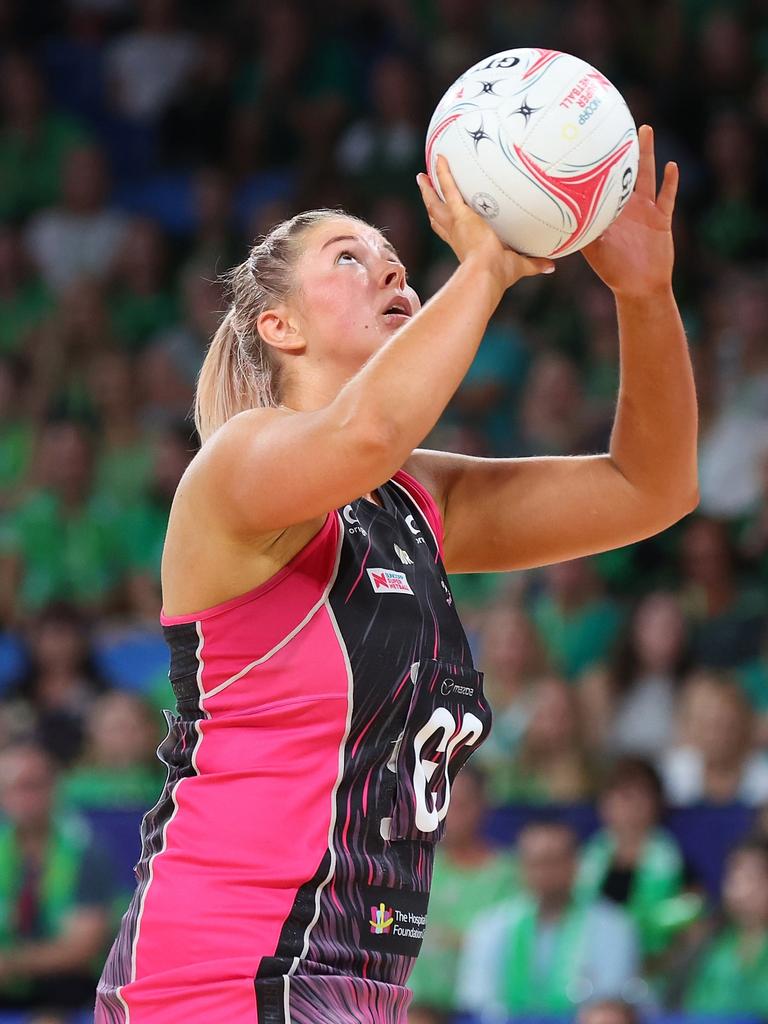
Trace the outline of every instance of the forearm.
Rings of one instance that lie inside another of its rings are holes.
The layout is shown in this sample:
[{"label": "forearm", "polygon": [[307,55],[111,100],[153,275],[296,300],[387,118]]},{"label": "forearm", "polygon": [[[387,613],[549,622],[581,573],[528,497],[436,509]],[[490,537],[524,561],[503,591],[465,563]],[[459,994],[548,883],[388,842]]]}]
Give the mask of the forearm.
[{"label": "forearm", "polygon": [[342,389],[335,401],[344,419],[355,422],[362,416],[392,439],[393,460],[401,463],[431,430],[465,375],[476,353],[488,322],[504,290],[482,260],[469,257],[456,271],[440,291],[406,324],[387,343]]},{"label": "forearm", "polygon": [[88,968],[92,954],[89,949],[86,953],[78,947],[61,940],[27,942],[5,953],[6,971],[10,976],[32,977],[69,971],[84,970]]},{"label": "forearm", "polygon": [[619,397],[610,446],[610,457],[626,479],[639,491],[653,499],[686,503],[695,502],[697,493],[697,406],[693,372],[681,318],[670,286],[645,297],[617,297],[621,368]]}]

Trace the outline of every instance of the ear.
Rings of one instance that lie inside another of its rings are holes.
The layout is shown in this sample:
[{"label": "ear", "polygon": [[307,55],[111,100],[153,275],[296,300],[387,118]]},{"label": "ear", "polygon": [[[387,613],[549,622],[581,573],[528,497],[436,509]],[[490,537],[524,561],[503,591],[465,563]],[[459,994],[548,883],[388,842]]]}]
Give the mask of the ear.
[{"label": "ear", "polygon": [[279,306],[264,311],[258,316],[256,324],[258,333],[263,340],[277,349],[288,352],[299,352],[305,348],[305,342],[299,331],[298,317],[285,306]]}]

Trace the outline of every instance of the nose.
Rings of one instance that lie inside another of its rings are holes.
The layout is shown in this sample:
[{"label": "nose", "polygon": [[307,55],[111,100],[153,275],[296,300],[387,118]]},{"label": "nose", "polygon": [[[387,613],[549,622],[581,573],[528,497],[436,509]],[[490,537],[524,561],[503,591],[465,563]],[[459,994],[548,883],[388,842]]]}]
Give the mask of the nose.
[{"label": "nose", "polygon": [[405,269],[402,264],[386,261],[384,265],[380,279],[380,286],[383,288],[395,288],[401,291],[405,286]]}]

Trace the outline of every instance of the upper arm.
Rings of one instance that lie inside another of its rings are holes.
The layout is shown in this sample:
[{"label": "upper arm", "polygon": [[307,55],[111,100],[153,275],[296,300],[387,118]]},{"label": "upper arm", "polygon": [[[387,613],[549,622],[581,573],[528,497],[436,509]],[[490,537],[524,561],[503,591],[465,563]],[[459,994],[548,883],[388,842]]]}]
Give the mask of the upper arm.
[{"label": "upper arm", "polygon": [[231,531],[245,536],[264,535],[312,520],[379,486],[395,469],[392,443],[373,429],[342,421],[332,405],[311,412],[293,412],[274,408],[246,410],[229,420],[205,443],[185,473],[184,485],[194,487],[198,499],[192,503],[214,509],[217,518]]},{"label": "upper arm", "polygon": [[621,472],[608,454],[579,456],[508,459],[481,458],[419,449],[409,461],[409,470],[430,489],[442,511],[445,534],[445,564],[449,572],[508,571],[562,561],[629,544],[663,530],[693,508],[691,500],[641,493]]}]

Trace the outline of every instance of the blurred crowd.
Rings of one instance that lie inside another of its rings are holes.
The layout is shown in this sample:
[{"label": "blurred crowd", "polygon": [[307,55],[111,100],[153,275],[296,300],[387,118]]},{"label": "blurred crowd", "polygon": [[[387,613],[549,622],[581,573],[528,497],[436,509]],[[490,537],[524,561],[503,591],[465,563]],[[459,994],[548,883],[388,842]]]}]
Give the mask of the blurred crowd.
[{"label": "blurred crowd", "polygon": [[[445,841],[439,851],[424,950],[413,976],[413,1022],[440,1021],[461,1010],[502,1021],[507,1014],[569,1017],[581,1005],[579,1024],[632,1024],[636,1013],[703,1010],[768,1016],[768,194],[768,2],[751,0],[306,0],[48,0],[44,5],[2,0],[0,10],[0,529],[0,1010],[86,1008],[133,879],[119,870],[118,818],[138,853],[138,818],[158,798],[165,772],[154,751],[165,731],[161,710],[173,707],[160,626],[160,559],[170,501],[197,444],[190,414],[197,369],[226,302],[218,277],[272,224],[300,209],[340,205],[386,230],[424,301],[452,273],[453,257],[430,232],[415,184],[431,109],[451,82],[474,61],[504,48],[534,45],[566,50],[594,64],[624,92],[637,121],[655,125],[658,163],[675,158],[681,169],[675,282],[695,365],[701,417],[699,510],[659,537],[614,552],[513,575],[454,576],[451,582],[496,714],[492,735],[457,781]],[[554,277],[521,282],[503,299],[468,375],[426,445],[493,456],[564,455],[607,450],[618,384],[618,350],[613,299],[578,255],[562,260]],[[692,855],[723,834],[734,841],[711,864]]]}]

